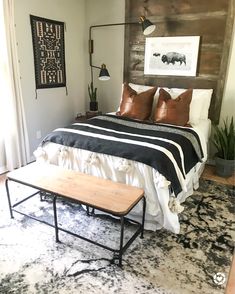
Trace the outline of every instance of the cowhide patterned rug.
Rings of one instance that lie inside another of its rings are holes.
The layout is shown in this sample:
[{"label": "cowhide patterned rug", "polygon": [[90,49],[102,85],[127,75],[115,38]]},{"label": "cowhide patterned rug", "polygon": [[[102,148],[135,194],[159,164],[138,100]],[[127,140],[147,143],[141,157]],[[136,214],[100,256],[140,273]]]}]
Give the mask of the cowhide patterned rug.
[{"label": "cowhide patterned rug", "polygon": [[[15,219],[10,219],[4,185],[0,186],[0,293],[6,294],[11,293],[38,293],[97,293],[126,293],[130,294],[139,293],[147,294],[152,293],[197,293],[209,294],[224,293],[232,257],[234,242],[234,211],[235,197],[233,187],[227,187],[207,181],[201,181],[200,189],[184,203],[185,209],[180,215],[181,233],[176,235],[163,229],[156,232],[145,231],[144,239],[137,238],[124,255],[122,269],[113,263],[111,252],[64,233],[60,232],[61,243],[55,243],[54,229],[24,216],[15,213]],[[59,201],[58,206],[60,218],[60,222],[70,228],[78,227],[86,237],[96,239],[112,245],[118,241],[119,226],[117,221],[112,222],[104,216],[100,217],[89,217],[81,207],[75,204],[66,204]],[[40,202],[37,196],[24,203],[21,208],[32,211],[35,216],[53,221],[52,205],[49,200]],[[27,189],[17,184],[10,184],[16,198]],[[131,224],[128,229],[132,229]]]}]

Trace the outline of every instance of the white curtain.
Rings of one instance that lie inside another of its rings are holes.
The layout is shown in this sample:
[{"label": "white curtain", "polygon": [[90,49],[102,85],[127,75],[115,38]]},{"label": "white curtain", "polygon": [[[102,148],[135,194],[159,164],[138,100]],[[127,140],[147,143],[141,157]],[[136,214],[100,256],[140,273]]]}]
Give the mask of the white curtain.
[{"label": "white curtain", "polygon": [[14,0],[0,0],[1,4],[0,11],[0,38],[1,42],[0,51],[0,80],[1,84],[0,89],[0,163],[5,165],[5,169],[10,170],[19,167],[30,161],[30,155],[28,137],[24,111],[20,80],[20,76],[17,52],[17,43],[15,33],[14,10]]}]

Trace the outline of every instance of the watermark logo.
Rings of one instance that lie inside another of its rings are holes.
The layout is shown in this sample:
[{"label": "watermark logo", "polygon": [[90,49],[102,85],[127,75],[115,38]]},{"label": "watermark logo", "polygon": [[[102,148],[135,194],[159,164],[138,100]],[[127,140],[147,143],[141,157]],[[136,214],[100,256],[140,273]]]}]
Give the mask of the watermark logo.
[{"label": "watermark logo", "polygon": [[217,273],[213,276],[213,280],[215,284],[220,285],[224,284],[226,280],[226,277],[224,273],[219,272]]}]

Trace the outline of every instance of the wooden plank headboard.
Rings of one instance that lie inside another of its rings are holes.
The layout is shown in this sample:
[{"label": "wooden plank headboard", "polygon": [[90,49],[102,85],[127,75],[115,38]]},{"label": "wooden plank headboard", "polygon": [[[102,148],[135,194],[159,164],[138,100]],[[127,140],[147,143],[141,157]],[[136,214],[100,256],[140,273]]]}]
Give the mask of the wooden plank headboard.
[{"label": "wooden plank headboard", "polygon": [[145,37],[138,26],[126,26],[125,31],[125,47],[124,70],[124,81],[140,84],[155,85],[172,88],[213,88],[213,94],[209,114],[210,119],[215,123],[218,123],[219,119],[226,74],[231,39],[234,19],[234,0],[216,0],[212,1],[198,0],[189,0],[185,1],[175,0],[126,0],[126,22],[136,21],[140,15],[144,15],[154,23],[156,24],[157,28],[149,37],[179,36],[200,36],[200,40],[198,60],[197,73],[195,77],[178,76],[162,76],[144,75],[144,63]]}]

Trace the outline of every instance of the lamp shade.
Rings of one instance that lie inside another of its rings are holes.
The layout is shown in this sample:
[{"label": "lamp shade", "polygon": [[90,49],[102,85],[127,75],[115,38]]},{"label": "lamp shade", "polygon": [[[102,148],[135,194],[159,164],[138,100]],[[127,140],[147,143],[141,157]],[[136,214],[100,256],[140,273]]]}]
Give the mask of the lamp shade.
[{"label": "lamp shade", "polygon": [[105,81],[110,79],[110,76],[105,64],[103,64],[102,63],[101,68],[99,75],[99,80],[104,81]]},{"label": "lamp shade", "polygon": [[155,30],[156,26],[150,21],[143,16],[141,16],[140,19],[140,21],[142,25],[143,33],[144,35],[148,35],[152,33]]}]

